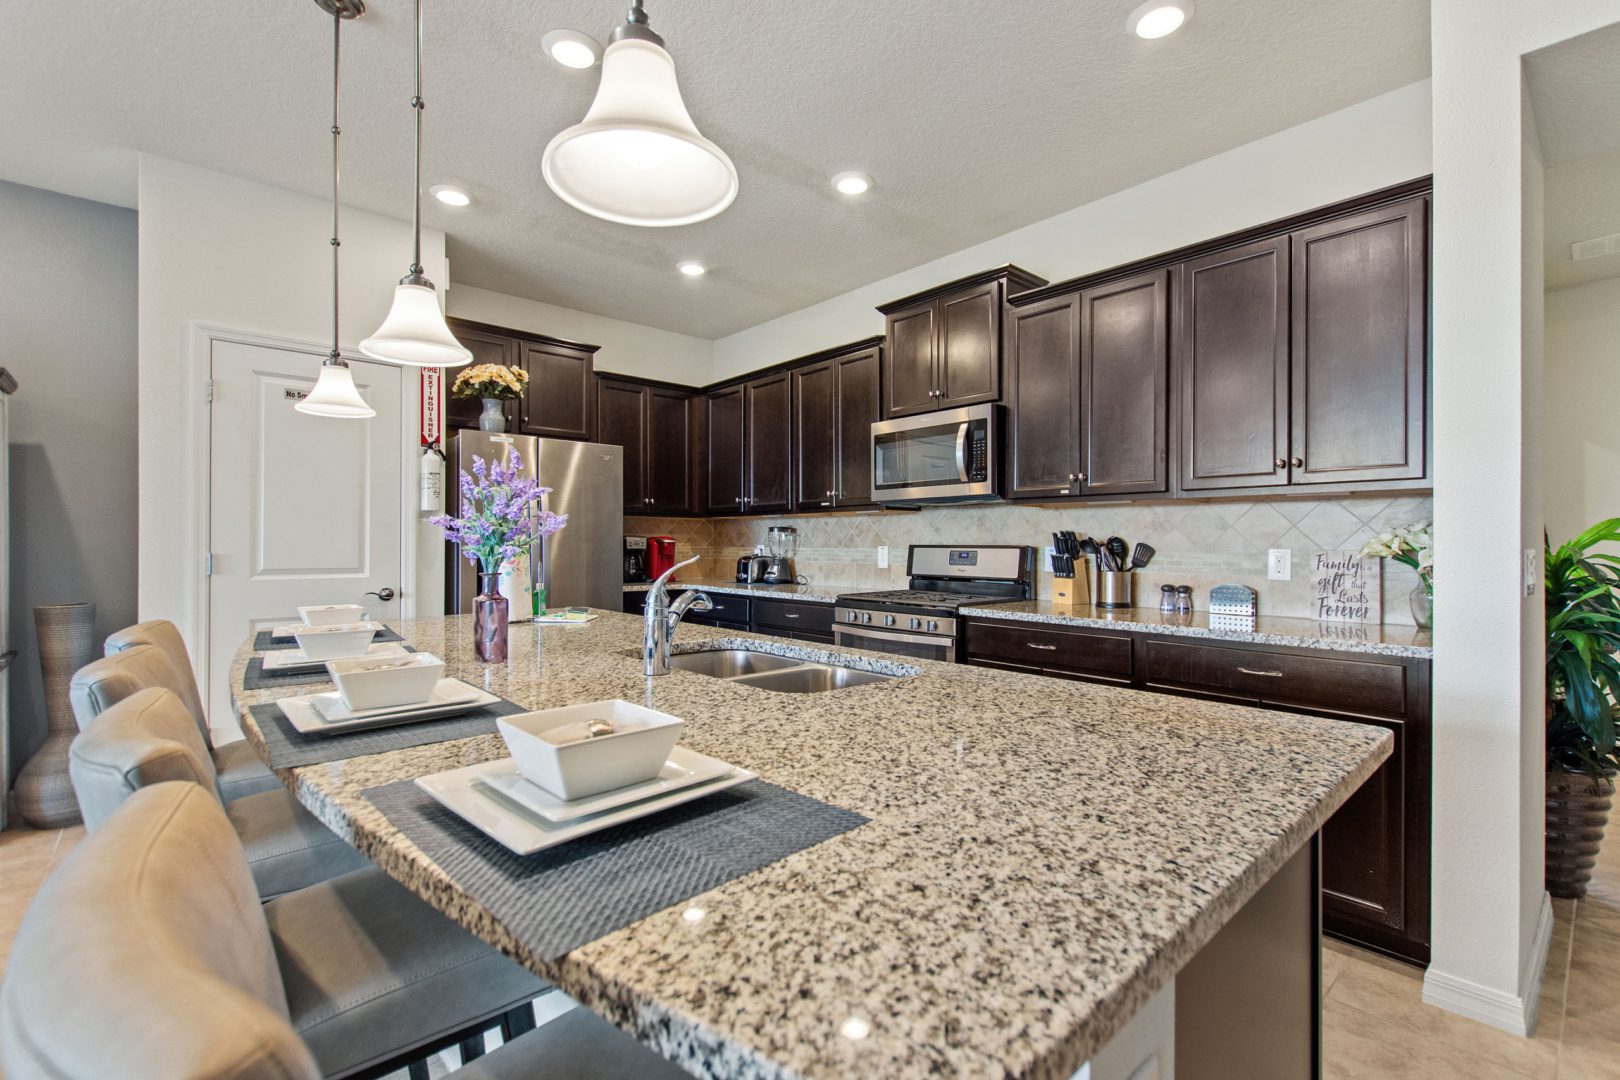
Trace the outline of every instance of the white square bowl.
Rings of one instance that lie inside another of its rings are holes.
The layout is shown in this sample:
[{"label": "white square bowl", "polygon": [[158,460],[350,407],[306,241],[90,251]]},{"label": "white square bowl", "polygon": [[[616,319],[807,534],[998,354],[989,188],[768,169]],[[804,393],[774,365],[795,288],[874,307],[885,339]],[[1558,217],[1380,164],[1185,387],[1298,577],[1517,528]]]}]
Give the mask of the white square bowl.
[{"label": "white square bowl", "polygon": [[356,623],[366,621],[366,613],[362,606],[357,604],[333,604],[331,605],[301,606],[296,609],[303,624],[310,627],[320,627]]},{"label": "white square bowl", "polygon": [[364,656],[376,632],[370,624],[357,624],[345,624],[322,627],[303,627],[295,630],[294,635],[299,647],[310,660],[321,661]]},{"label": "white square bowl", "polygon": [[[512,715],[497,719],[498,728],[522,776],[561,800],[575,800],[649,780],[660,773],[685,726],[678,717],[616,699]],[[541,737],[541,733],[564,725],[582,723],[594,719],[607,720],[615,729],[615,733],[558,746]]]},{"label": "white square bowl", "polygon": [[403,657],[364,657],[329,661],[326,666],[346,706],[353,712],[415,704],[427,701],[444,674],[445,662],[431,654],[414,652]]}]

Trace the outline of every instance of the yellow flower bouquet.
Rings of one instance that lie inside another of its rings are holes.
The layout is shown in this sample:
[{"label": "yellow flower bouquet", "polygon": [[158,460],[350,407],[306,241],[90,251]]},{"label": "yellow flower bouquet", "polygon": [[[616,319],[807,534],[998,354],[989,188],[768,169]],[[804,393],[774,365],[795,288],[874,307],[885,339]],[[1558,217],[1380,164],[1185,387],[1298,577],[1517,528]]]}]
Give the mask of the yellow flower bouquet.
[{"label": "yellow flower bouquet", "polygon": [[529,379],[528,373],[520,368],[513,368],[498,364],[480,364],[462,369],[452,385],[451,396],[455,398],[473,398],[511,400],[521,397]]}]

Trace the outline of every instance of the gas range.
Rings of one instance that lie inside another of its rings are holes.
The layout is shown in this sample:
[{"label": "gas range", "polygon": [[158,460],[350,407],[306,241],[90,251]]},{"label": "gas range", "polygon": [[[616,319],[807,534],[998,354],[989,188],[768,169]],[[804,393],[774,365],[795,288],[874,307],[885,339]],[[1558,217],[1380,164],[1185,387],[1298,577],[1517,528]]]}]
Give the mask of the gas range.
[{"label": "gas range", "polygon": [[909,588],[839,595],[835,610],[834,633],[839,644],[930,659],[954,661],[958,654],[962,627],[957,615],[960,608],[1025,600],[1034,595],[1034,548],[1012,546],[958,547],[914,544],[908,551]]}]

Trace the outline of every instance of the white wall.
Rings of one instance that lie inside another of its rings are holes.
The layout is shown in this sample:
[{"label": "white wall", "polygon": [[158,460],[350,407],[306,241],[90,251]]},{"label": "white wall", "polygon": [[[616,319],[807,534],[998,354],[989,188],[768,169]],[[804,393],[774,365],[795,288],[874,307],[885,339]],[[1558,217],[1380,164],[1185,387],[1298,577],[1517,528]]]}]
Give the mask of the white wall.
[{"label": "white wall", "polygon": [[711,381],[713,346],[712,341],[465,285],[453,285],[447,296],[448,312],[455,316],[509,328],[532,331],[601,346],[595,357],[595,370],[702,386]]},{"label": "white wall", "polygon": [[[196,494],[188,489],[186,466],[202,449],[192,444],[192,422],[201,403],[188,373],[192,322],[329,345],[331,332],[330,203],[154,156],[143,154],[140,161],[138,287],[139,456],[138,599],[141,618],[169,618],[180,626],[197,653],[193,618],[196,569],[201,556],[187,522]],[[347,208],[343,214],[342,345],[347,352],[382,322],[392,300],[393,287],[411,261],[410,223]],[[442,548],[428,527],[420,526],[416,592],[428,602],[439,598]],[[431,280],[448,281],[443,232],[424,230],[422,259]],[[414,426],[419,404],[417,379],[403,379],[402,408]]]},{"label": "white wall", "polygon": [[46,724],[32,609],[36,604],[86,601],[96,603],[98,637],[135,621],[136,473],[136,416],[131,404],[136,394],[136,216],[133,211],[0,181],[0,228],[11,273],[0,303],[0,364],[17,377],[19,390],[10,400],[11,602],[9,644],[19,652],[10,670],[12,769],[18,769],[44,738]]},{"label": "white wall", "polygon": [[716,341],[713,377],[720,379],[884,331],[884,323],[875,306],[953,279],[1011,261],[1053,281],[1087,274],[1428,174],[1431,170],[1430,87],[1424,80],[1215,156],[1131,188]]},{"label": "white wall", "polygon": [[1616,423],[1612,388],[1617,358],[1620,354],[1620,277],[1547,293],[1544,402],[1548,415],[1557,419],[1545,425],[1543,480],[1545,517],[1552,542],[1556,545],[1599,520],[1620,515],[1620,423]]},{"label": "white wall", "polygon": [[1524,598],[1521,581],[1523,550],[1539,550],[1541,525],[1537,463],[1541,322],[1540,161],[1522,76],[1521,55],[1620,19],[1620,0],[1432,0],[1434,165],[1436,220],[1433,261],[1437,564],[1433,776],[1433,942],[1425,999],[1509,1030],[1525,1030],[1533,1020],[1543,951],[1542,824],[1543,727],[1541,595]]}]

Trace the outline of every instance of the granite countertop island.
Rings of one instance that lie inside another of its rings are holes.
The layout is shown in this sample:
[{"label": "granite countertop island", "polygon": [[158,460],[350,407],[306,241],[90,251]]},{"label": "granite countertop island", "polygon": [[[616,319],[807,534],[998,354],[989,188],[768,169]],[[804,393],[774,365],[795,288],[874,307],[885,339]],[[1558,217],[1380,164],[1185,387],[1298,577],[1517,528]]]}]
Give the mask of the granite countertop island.
[{"label": "granite countertop island", "polygon": [[[869,822],[690,900],[705,914],[693,922],[679,903],[545,963],[468,896],[360,794],[366,788],[505,756],[501,738],[489,735],[283,771],[283,780],[315,814],[427,901],[672,1060],[700,1075],[723,1077],[1069,1076],[1125,1025],[1291,859],[1391,752],[1391,736],[1375,727],[965,666],[888,657],[684,625],[676,648],[729,639],[788,655],[838,655],[875,669],[919,671],[914,676],[819,694],[777,694],[679,670],[651,680],[641,674],[641,619],[606,612],[582,627],[513,626],[508,663],[484,666],[472,656],[470,616],[392,622],[410,644],[446,659],[449,672],[531,708],[621,697],[684,717],[683,745],[756,771],[767,781],[867,816]],[[248,707],[312,689],[311,684],[243,691],[250,642],[234,658],[234,700],[248,735],[264,751]],[[871,1023],[864,1039],[840,1033],[851,1016]]]}]

